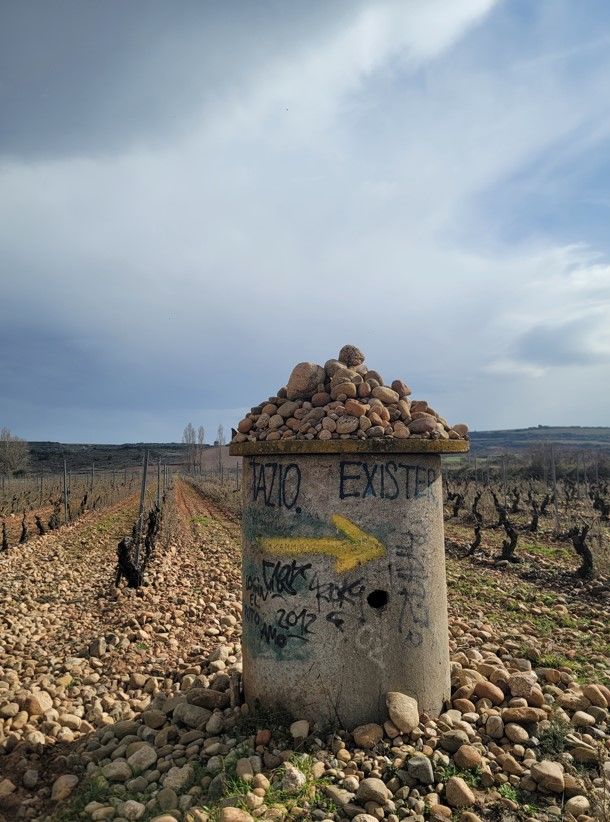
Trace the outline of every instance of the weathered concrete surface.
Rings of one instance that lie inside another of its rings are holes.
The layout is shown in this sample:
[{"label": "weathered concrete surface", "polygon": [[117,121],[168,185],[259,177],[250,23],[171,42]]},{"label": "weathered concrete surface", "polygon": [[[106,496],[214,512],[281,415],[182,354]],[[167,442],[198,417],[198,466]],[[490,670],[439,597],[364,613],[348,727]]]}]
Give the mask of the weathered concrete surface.
[{"label": "weathered concrete surface", "polygon": [[323,441],[319,440],[289,439],[284,440],[231,443],[229,449],[231,456],[259,456],[263,454],[316,454],[331,453],[335,454],[360,453],[391,454],[402,453],[463,453],[469,451],[470,445],[469,440],[447,440],[439,439],[431,440],[415,437],[404,439],[376,438],[363,440],[355,437]]},{"label": "weathered concrete surface", "polygon": [[282,705],[298,718],[338,721],[346,727],[387,718],[386,692],[399,690],[416,698],[422,711],[438,714],[449,695],[449,668],[440,455],[415,453],[267,454],[244,457],[243,676],[246,699],[268,705]]}]

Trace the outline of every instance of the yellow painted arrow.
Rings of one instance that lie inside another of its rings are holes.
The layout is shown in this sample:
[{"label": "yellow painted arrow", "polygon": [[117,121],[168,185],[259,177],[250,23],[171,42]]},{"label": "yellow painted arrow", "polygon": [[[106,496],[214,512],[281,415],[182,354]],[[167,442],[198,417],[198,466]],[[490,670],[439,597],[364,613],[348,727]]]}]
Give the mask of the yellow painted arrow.
[{"label": "yellow painted arrow", "polygon": [[325,537],[266,537],[261,539],[261,548],[267,553],[279,555],[297,555],[309,553],[319,553],[336,557],[335,570],[340,573],[352,570],[358,566],[374,559],[378,559],[386,554],[386,550],[383,544],[373,536],[360,528],[350,520],[340,515],[336,514],[331,517],[333,525],[345,536],[341,538]]}]

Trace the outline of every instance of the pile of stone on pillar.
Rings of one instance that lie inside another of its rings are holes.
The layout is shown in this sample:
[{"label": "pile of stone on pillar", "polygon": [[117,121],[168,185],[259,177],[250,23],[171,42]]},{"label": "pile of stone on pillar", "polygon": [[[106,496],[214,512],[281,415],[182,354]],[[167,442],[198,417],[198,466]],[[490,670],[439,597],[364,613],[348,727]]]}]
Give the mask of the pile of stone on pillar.
[{"label": "pile of stone on pillar", "polygon": [[324,366],[309,362],[298,363],[293,369],[286,386],[279,389],[276,395],[253,407],[239,425],[232,442],[291,440],[372,439],[468,439],[468,427],[462,423],[451,426],[444,417],[423,400],[411,399],[411,388],[403,381],[397,378],[387,385],[380,374],[366,365],[363,353],[354,345],[344,345],[337,359],[329,359]]}]

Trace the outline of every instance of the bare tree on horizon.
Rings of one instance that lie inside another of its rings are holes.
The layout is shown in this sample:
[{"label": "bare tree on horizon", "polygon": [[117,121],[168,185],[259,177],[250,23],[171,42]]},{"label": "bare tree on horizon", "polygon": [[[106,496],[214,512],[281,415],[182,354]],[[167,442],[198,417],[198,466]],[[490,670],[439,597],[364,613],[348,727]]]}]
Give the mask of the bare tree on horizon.
[{"label": "bare tree on horizon", "polygon": [[12,434],[8,427],[2,427],[0,430],[0,474],[10,475],[26,471],[29,466],[29,447],[26,441]]},{"label": "bare tree on horizon", "polygon": [[203,470],[203,460],[205,440],[205,431],[204,426],[200,425],[197,432],[198,458],[198,463],[200,474]]},{"label": "bare tree on horizon", "polygon": [[197,455],[196,435],[195,428],[190,421],[184,429],[182,441],[186,446],[186,462],[189,471],[194,471]]}]

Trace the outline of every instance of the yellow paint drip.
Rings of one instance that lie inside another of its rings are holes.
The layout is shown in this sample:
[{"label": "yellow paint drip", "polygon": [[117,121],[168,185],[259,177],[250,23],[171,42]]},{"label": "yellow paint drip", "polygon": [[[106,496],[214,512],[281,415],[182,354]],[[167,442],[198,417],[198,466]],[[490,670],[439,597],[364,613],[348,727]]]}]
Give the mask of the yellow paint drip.
[{"label": "yellow paint drip", "polygon": [[339,573],[350,571],[358,566],[375,559],[380,558],[386,554],[386,550],[383,544],[377,538],[363,530],[350,520],[336,513],[332,518],[332,524],[345,536],[341,538],[331,537],[266,537],[261,539],[261,547],[266,553],[278,555],[298,555],[310,553],[326,554],[335,558],[335,571]]}]

